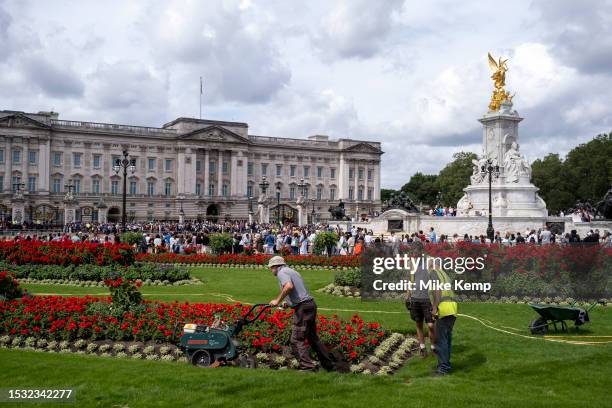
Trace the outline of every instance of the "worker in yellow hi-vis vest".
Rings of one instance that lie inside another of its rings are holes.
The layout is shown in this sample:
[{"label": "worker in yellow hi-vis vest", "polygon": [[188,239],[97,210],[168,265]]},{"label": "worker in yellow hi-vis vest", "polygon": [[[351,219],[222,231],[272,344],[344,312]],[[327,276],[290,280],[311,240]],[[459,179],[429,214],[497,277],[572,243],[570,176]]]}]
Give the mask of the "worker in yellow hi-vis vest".
[{"label": "worker in yellow hi-vis vest", "polygon": [[451,367],[450,359],[451,355],[451,344],[453,327],[458,313],[456,300],[452,289],[443,289],[445,284],[452,287],[452,282],[444,270],[433,270],[431,273],[431,278],[436,287],[430,293],[430,297],[432,305],[432,314],[435,322],[436,344],[435,348],[438,360],[437,368],[434,375],[438,376],[442,376],[450,373]]}]

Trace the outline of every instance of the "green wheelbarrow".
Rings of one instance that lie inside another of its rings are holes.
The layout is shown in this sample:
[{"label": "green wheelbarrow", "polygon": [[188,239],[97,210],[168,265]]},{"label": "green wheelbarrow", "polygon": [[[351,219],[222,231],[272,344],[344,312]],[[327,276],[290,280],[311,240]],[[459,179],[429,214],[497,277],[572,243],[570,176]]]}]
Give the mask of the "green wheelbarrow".
[{"label": "green wheelbarrow", "polygon": [[554,327],[555,331],[558,331],[557,324],[560,324],[561,330],[567,332],[568,328],[566,321],[573,321],[577,330],[580,325],[590,321],[588,312],[599,302],[595,301],[586,310],[572,305],[566,306],[543,304],[529,304],[540,316],[531,321],[529,328],[532,334],[543,335],[547,333],[550,325]]}]

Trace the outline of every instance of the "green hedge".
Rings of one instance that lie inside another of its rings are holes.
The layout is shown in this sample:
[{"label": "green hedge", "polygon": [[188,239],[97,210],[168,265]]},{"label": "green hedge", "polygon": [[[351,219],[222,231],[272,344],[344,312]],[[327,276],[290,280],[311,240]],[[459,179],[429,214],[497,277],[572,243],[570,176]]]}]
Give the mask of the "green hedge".
[{"label": "green hedge", "polygon": [[100,266],[88,264],[82,265],[70,265],[66,267],[55,265],[16,265],[0,262],[0,270],[6,270],[12,272],[17,279],[23,278],[38,279],[64,279],[86,281],[99,281],[107,279],[115,279],[120,276],[126,279],[157,280],[167,280],[171,282],[190,279],[190,274],[187,268],[178,268],[172,265],[168,265],[147,263],[139,263],[126,267]]}]

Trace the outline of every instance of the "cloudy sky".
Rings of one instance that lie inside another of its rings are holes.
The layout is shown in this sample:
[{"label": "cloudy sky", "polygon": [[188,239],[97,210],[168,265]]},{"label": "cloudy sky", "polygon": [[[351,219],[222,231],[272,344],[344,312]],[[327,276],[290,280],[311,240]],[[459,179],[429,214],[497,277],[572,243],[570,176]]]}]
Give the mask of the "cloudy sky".
[{"label": "cloudy sky", "polygon": [[514,106],[525,119],[520,126],[519,140],[522,151],[531,161],[550,152],[566,153],[572,147],[612,128],[612,0],[582,2],[573,0],[487,2],[481,1],[324,1],[245,0],[213,1],[44,1],[0,0],[0,109],[31,111],[55,110],[65,119],[159,126],[179,116],[199,116],[199,76],[204,76],[204,118],[248,122],[251,134],[301,138],[314,134],[326,134],[334,138],[359,138],[383,142],[383,187],[398,188],[415,172],[436,173],[459,151],[480,152],[481,130],[477,118],[485,114],[492,85],[486,57],[488,51],[509,58],[508,89],[516,93]]}]

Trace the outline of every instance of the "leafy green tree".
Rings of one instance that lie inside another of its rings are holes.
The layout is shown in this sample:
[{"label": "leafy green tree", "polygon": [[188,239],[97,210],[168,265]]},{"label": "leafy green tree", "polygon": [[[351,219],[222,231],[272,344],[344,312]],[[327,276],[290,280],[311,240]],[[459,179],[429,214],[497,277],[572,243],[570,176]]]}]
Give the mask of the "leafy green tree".
[{"label": "leafy green tree", "polygon": [[573,193],[575,197],[574,202],[578,200],[583,201],[590,200],[593,204],[601,199],[612,183],[612,133],[607,134],[600,134],[587,143],[581,144],[569,152],[563,164],[564,176],[568,178],[570,183],[568,192]]},{"label": "leafy green tree", "polygon": [[393,189],[381,189],[381,200],[383,201],[387,201],[391,196],[393,194],[397,191]]},{"label": "leafy green tree", "polygon": [[402,186],[401,191],[407,192],[418,206],[421,203],[426,204],[431,206],[435,205],[438,192],[437,177],[436,175],[426,175],[420,172],[416,172],[410,179],[409,182]]},{"label": "leafy green tree", "polygon": [[558,214],[560,211],[565,210],[573,205],[575,201],[575,197],[571,192],[571,182],[564,174],[564,167],[563,162],[558,154],[549,154],[542,159],[535,160],[532,165],[532,182],[540,189],[539,194],[545,201],[550,214]]},{"label": "leafy green tree", "polygon": [[472,160],[477,159],[477,154],[470,152],[458,152],[453,155],[453,161],[448,164],[442,169],[437,177],[438,190],[442,193],[442,204],[446,206],[455,206],[463,195],[463,189],[470,184],[470,179],[473,169]]}]

